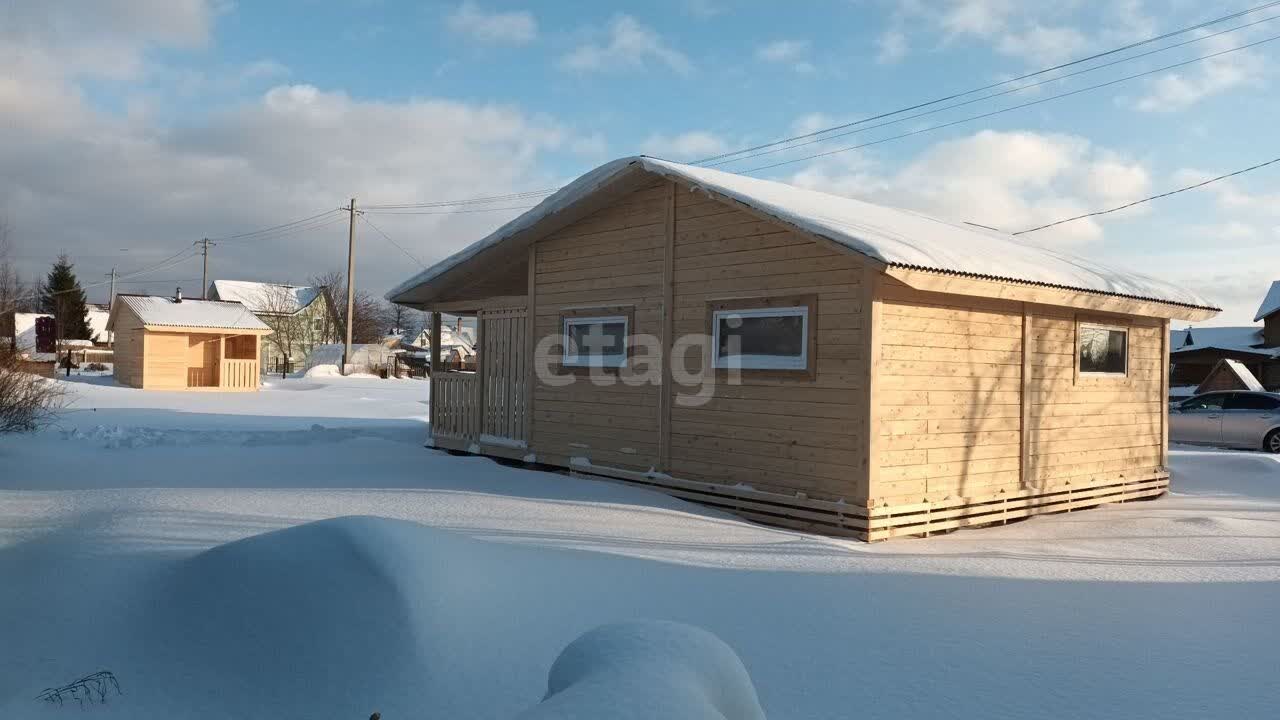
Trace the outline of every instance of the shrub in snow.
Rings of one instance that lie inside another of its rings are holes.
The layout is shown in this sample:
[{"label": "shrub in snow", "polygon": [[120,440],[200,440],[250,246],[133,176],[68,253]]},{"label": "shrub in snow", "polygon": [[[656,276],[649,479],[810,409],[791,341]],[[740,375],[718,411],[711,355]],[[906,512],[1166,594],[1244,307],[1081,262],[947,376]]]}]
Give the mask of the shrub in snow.
[{"label": "shrub in snow", "polygon": [[564,720],[582,718],[693,720],[762,720],[766,718],[751,680],[738,655],[714,634],[700,628],[668,621],[635,621],[601,626],[582,635],[563,650],[550,669],[547,694],[540,704],[520,716],[521,720]]},{"label": "shrub in snow", "polygon": [[0,350],[0,433],[32,431],[49,422],[63,404],[63,392],[57,383],[23,371],[19,358],[15,353]]}]

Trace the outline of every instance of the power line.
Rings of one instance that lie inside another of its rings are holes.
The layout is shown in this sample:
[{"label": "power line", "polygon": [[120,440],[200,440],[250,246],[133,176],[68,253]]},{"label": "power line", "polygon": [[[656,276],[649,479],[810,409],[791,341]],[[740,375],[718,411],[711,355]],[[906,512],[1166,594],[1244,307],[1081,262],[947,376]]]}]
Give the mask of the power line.
[{"label": "power line", "polygon": [[359,216],[373,229],[391,244],[424,269],[426,269],[425,264],[399,244],[386,233],[374,224],[363,213]]},{"label": "power line", "polygon": [[271,233],[273,231],[279,230],[316,220],[328,215],[339,212],[339,209],[331,209],[307,217],[284,223],[228,236],[209,238],[215,241],[227,241],[248,239],[257,236]]},{"label": "power line", "polygon": [[[153,265],[116,277],[115,282],[120,283],[131,278],[170,268],[199,256],[193,248],[189,247]],[[52,293],[38,292],[14,298],[10,302],[9,309],[22,301],[40,299],[77,291],[81,291],[110,284],[112,280],[106,280]]]},{"label": "power line", "polygon": [[1070,67],[1206,27],[1280,5],[1280,0],[1270,2],[1155,36],[1123,46],[991,84],[912,105],[823,129],[697,160],[690,164],[703,164],[738,155],[742,155],[847,128],[957,99],[975,93],[993,89],[1065,68]]},{"label": "power line", "polygon": [[1252,166],[1221,175],[1190,185],[1108,209],[1084,214],[1060,220],[1043,225],[1012,233],[1012,235],[1021,235],[1041,230],[1082,219],[1109,214],[1145,203],[1203,187],[1219,181],[1246,173],[1280,162],[1280,156]]},{"label": "power line", "polygon": [[[1256,21],[1153,50],[1090,67],[1025,85],[913,114],[895,118],[884,122],[860,127],[837,134],[814,138],[781,147],[777,147],[748,155],[706,163],[705,167],[715,167],[757,157],[774,154],[857,134],[927,116],[1030,89],[1127,62],[1210,39],[1217,36],[1278,19],[1280,15],[1275,15]],[[1201,59],[1194,59],[1188,62],[1197,62]]]},{"label": "power line", "polygon": [[514,201],[542,196],[555,192],[558,188],[540,189],[507,194],[448,201],[433,201],[418,203],[384,204],[373,204],[362,207],[366,209],[376,209],[380,210],[399,209],[427,208],[457,206],[461,206],[494,202]]},{"label": "power line", "polygon": [[465,210],[439,211],[409,211],[387,210],[365,210],[364,213],[379,215],[447,215],[477,213],[511,210],[521,210],[528,209],[535,206],[530,205],[528,206],[509,206],[490,208],[484,208]]},{"label": "power line", "polygon": [[1170,70],[1278,40],[1280,34],[1244,45],[1132,75],[1004,108],[868,142],[787,160],[742,171],[744,175],[778,167],[859,149],[942,129],[1071,96]]}]

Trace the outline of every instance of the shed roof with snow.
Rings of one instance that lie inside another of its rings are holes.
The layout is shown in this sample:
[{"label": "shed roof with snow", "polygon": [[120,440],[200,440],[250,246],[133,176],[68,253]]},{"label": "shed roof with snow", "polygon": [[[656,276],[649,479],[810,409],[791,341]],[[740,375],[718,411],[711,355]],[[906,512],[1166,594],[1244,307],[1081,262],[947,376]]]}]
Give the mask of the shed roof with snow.
[{"label": "shed roof with snow", "polygon": [[116,296],[116,301],[107,324],[107,330],[114,330],[122,308],[128,308],[147,329],[169,327],[219,329],[269,333],[270,329],[241,302],[182,299],[164,296],[134,295],[121,294]]}]

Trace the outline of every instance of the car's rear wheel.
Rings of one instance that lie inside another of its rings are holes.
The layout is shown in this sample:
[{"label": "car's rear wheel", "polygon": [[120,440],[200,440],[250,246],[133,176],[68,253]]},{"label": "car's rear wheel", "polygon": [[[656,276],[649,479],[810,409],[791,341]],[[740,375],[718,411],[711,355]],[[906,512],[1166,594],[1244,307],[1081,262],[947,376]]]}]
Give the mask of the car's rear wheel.
[{"label": "car's rear wheel", "polygon": [[1263,441],[1263,450],[1273,453],[1280,453],[1280,429],[1277,429],[1270,432]]}]

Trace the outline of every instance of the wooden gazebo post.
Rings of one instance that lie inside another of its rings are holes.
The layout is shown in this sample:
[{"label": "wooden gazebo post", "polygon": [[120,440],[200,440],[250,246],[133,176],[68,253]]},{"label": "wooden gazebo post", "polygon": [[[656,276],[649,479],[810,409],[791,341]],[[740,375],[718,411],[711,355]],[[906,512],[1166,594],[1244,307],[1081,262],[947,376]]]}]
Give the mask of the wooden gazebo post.
[{"label": "wooden gazebo post", "polygon": [[436,408],[437,375],[441,366],[439,357],[441,340],[441,312],[433,311],[430,317],[429,378],[429,421],[431,425],[433,436],[435,430]]}]

